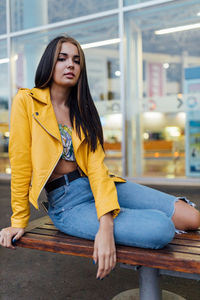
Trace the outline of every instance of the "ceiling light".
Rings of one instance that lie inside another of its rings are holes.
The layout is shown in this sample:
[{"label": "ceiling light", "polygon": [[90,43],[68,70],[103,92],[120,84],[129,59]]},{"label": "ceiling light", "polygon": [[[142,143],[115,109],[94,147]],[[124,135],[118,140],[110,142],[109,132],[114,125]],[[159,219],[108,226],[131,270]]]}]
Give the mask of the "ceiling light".
[{"label": "ceiling light", "polygon": [[[0,64],[8,63],[9,62],[9,58],[2,58],[4,59],[0,59]],[[14,55],[14,56],[10,58],[13,59],[15,62],[18,58],[18,55]]]},{"label": "ceiling light", "polygon": [[159,30],[155,31],[156,36],[157,35],[161,35],[171,33],[183,31],[195,29],[200,28],[200,23],[197,23],[193,24],[180,26],[169,28]]},{"label": "ceiling light", "polygon": [[0,64],[8,63],[9,62],[9,58],[2,58],[4,59],[0,59]]},{"label": "ceiling light", "polygon": [[115,70],[115,76],[120,77],[121,73],[118,69],[116,72]]},{"label": "ceiling light", "polygon": [[200,12],[199,13],[198,11],[197,16],[200,16]]},{"label": "ceiling light", "polygon": [[164,63],[163,66],[166,70],[167,69],[169,68],[169,63]]},{"label": "ceiling light", "polygon": [[103,46],[108,45],[115,44],[120,42],[120,38],[116,38],[116,39],[105,40],[103,41],[95,42],[86,44],[82,44],[81,46],[83,49],[87,49],[90,48]]}]

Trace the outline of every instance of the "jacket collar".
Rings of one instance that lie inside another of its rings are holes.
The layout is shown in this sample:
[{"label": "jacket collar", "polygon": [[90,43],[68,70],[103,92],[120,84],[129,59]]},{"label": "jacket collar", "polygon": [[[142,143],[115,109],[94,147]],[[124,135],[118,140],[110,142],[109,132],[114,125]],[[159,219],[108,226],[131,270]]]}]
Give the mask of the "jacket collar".
[{"label": "jacket collar", "polygon": [[30,95],[35,99],[45,104],[50,104],[51,102],[50,96],[50,92],[49,87],[42,89],[36,88],[32,88],[30,91]]}]

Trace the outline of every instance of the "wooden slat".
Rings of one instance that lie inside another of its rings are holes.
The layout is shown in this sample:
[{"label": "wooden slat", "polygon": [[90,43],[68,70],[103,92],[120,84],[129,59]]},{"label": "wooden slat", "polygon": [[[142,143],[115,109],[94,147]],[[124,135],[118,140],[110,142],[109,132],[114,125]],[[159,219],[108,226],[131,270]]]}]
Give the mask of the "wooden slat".
[{"label": "wooden slat", "polygon": [[17,246],[51,252],[73,255],[88,257],[92,257],[93,249],[93,243],[94,242],[71,237],[68,239],[62,239],[62,241],[59,237],[42,235],[36,234],[28,233],[20,239],[16,244]]},{"label": "wooden slat", "polygon": [[27,225],[25,232],[26,230],[26,232],[31,230],[32,229],[41,225],[41,226],[47,223],[52,224],[53,224],[50,218],[48,217],[50,216],[44,216],[46,217],[42,217],[37,219],[30,222],[28,226]]},{"label": "wooden slat", "polygon": [[[175,244],[177,243],[171,243],[166,247],[167,251],[169,251],[187,253],[193,254],[200,255],[200,247],[191,247],[191,245]],[[60,239],[68,239],[68,235],[63,234],[56,230],[43,229],[43,225],[42,228],[35,228],[30,232],[32,233],[49,236],[59,236]]]},{"label": "wooden slat", "polygon": [[188,239],[187,243],[184,241],[180,240],[176,241],[178,240],[174,240],[169,244],[172,245],[178,245],[186,247],[193,247],[195,249],[199,249],[200,247],[200,243],[197,241],[193,241],[190,243]]},{"label": "wooden slat", "polygon": [[49,225],[50,224],[46,225],[48,224],[43,224],[45,225],[37,226],[37,228],[41,228],[53,230],[58,230],[53,224]]},{"label": "wooden slat", "polygon": [[192,254],[199,255],[200,257],[200,248],[196,247],[195,249],[195,247],[187,246],[172,244],[171,243],[166,246],[168,249],[168,251],[173,252],[178,252]]},{"label": "wooden slat", "polygon": [[178,239],[174,238],[172,242],[170,244],[182,245],[186,246],[199,247],[200,247],[200,241],[195,240],[191,240],[187,239],[188,240],[184,239]]},{"label": "wooden slat", "polygon": [[196,240],[199,241],[200,239],[200,233],[197,231],[191,232],[193,231],[181,234],[176,235],[174,236],[178,239]]},{"label": "wooden slat", "polygon": [[52,230],[40,228],[35,228],[30,231],[27,232],[30,233],[34,233],[42,235],[46,235],[55,236],[58,232],[58,230]]},{"label": "wooden slat", "polygon": [[[163,249],[158,250],[144,249],[117,245],[117,261],[133,265],[142,265],[150,267],[190,273],[195,273],[200,274],[200,232],[190,232],[182,235],[176,235],[173,241]],[[22,247],[46,251],[92,258],[93,250],[93,241],[77,238],[64,234],[57,230],[48,217],[43,217],[36,221],[31,222],[24,235],[16,244],[17,246]]]}]

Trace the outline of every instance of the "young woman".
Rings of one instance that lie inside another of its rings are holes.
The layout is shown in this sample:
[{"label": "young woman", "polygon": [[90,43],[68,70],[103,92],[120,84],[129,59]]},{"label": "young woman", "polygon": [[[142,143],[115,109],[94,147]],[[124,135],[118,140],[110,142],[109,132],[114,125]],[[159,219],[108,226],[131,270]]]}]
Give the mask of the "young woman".
[{"label": "young woman", "polygon": [[61,36],[51,41],[47,47],[38,66],[35,79],[35,86],[32,90],[26,89],[20,89],[13,101],[11,116],[11,122],[9,152],[12,173],[11,184],[11,197],[13,213],[11,219],[11,227],[2,229],[0,233],[0,245],[14,249],[12,241],[20,238],[24,233],[24,229],[28,223],[30,213],[29,201],[38,209],[38,198],[41,191],[45,187],[49,205],[49,215],[58,229],[68,234],[94,240],[94,251],[93,256],[95,263],[98,263],[97,278],[103,279],[114,267],[116,263],[116,252],[115,243],[147,248],[160,248],[166,245],[173,237],[176,230],[189,230],[197,229],[200,224],[200,214],[187,199],[175,197],[131,182],[127,182],[123,179],[109,174],[104,162],[103,137],[101,123],[90,93],[87,78],[84,54],[78,42],[71,37]]}]

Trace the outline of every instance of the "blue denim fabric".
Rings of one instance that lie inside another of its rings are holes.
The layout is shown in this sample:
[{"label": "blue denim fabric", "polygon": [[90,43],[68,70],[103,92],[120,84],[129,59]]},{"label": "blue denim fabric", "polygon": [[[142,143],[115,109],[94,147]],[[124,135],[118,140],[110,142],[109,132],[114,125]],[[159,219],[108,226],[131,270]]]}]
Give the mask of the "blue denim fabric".
[{"label": "blue denim fabric", "polygon": [[[158,249],[163,247],[173,239],[175,232],[175,228],[171,218],[174,212],[174,203],[180,199],[171,195],[128,181],[125,183],[116,183],[118,199],[121,209],[120,213],[114,220],[114,235],[116,244],[120,244],[146,248]],[[93,240],[94,239],[99,227],[93,195],[90,186],[88,178],[84,177],[80,178],[69,183],[65,174],[66,185],[60,187],[47,194],[49,205],[48,214],[57,228],[61,231],[70,235]]]}]

